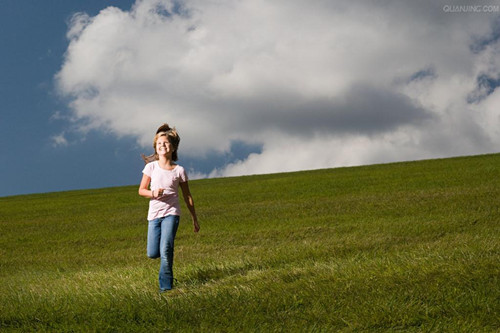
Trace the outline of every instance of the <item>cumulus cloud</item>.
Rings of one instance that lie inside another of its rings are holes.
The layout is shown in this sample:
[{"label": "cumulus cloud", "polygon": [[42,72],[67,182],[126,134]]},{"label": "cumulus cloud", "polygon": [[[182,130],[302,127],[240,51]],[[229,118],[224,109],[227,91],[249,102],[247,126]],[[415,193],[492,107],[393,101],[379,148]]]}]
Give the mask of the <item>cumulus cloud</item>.
[{"label": "cumulus cloud", "polygon": [[68,144],[68,142],[65,136],[64,137],[64,133],[60,133],[62,134],[52,136],[51,138],[52,144],[54,147],[61,146],[67,146]]},{"label": "cumulus cloud", "polygon": [[62,67],[56,78],[61,95],[70,98],[71,116],[82,130],[98,129],[110,131],[118,136],[131,135],[148,148],[153,132],[160,123],[167,122],[177,127],[181,133],[183,154],[201,160],[212,152],[227,153],[235,141],[262,146],[258,151],[213,170],[210,175],[219,176],[286,171],[489,152],[494,151],[500,142],[498,104],[500,37],[500,12],[449,12],[444,1],[392,1],[347,3],[340,1],[272,1],[138,0],[128,12],[109,6],[93,18],[82,12],[73,16],[68,29],[69,44]]}]

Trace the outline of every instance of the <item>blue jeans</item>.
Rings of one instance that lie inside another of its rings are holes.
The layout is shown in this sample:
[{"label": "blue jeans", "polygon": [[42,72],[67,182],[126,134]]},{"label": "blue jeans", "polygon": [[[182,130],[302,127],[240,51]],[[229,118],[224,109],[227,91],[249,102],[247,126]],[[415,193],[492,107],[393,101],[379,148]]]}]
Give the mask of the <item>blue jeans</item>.
[{"label": "blue jeans", "polygon": [[159,218],[149,221],[148,228],[147,253],[148,257],[153,259],[157,258],[161,259],[159,275],[159,283],[161,291],[172,289],[173,281],[173,269],[174,247],[174,240],[178,228],[180,217],[175,215],[170,215]]}]

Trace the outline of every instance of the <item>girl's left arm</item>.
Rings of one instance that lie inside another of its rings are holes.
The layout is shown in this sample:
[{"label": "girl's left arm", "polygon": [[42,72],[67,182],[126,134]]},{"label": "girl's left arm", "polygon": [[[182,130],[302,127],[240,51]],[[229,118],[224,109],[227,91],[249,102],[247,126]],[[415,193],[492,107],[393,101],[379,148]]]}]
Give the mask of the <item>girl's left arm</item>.
[{"label": "girl's left arm", "polygon": [[185,182],[181,182],[180,185],[181,188],[183,193],[184,200],[190,212],[192,218],[194,230],[194,232],[198,232],[200,228],[199,223],[198,225],[197,217],[194,204],[194,201],[190,192],[189,186],[187,181]]}]

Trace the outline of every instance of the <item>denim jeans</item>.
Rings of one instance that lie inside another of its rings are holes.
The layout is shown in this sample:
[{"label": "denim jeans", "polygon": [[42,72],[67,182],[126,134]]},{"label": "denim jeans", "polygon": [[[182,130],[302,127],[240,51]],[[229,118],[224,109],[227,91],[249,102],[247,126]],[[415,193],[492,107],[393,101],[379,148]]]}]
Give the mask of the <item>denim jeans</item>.
[{"label": "denim jeans", "polygon": [[161,258],[159,276],[159,283],[161,291],[172,289],[173,279],[174,240],[178,228],[180,217],[175,215],[170,215],[159,218],[149,221],[148,228],[147,253],[148,257],[153,259],[157,258]]}]

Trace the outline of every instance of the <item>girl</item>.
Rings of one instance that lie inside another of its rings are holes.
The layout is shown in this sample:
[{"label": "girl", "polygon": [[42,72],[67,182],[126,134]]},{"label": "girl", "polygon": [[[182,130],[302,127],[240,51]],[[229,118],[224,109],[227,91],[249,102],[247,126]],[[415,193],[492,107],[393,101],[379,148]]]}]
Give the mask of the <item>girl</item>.
[{"label": "girl", "polygon": [[177,159],[177,151],[180,139],[176,129],[172,128],[165,132],[160,132],[156,134],[153,145],[156,159],[145,166],[143,170],[143,177],[139,187],[139,195],[150,199],[148,214],[148,228],[147,255],[151,258],[161,258],[159,277],[160,293],[173,288],[173,267],[174,241],[180,218],[180,209],[178,195],[178,187],[181,187],[184,199],[192,217],[194,232],[198,232],[200,228],[198,223],[193,200],[189,188],[187,175],[183,167],[175,163]]}]

